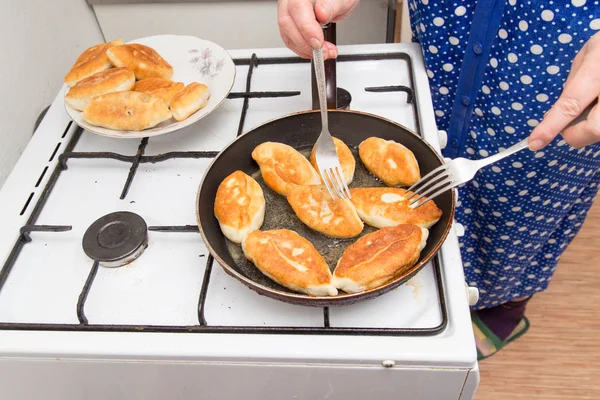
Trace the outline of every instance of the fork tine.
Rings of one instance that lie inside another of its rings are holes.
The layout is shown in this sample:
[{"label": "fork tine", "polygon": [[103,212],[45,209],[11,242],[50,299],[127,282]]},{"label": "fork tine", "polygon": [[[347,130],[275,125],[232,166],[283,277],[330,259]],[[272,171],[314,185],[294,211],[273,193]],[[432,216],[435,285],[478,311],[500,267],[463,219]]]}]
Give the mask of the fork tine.
[{"label": "fork tine", "polygon": [[443,181],[449,178],[450,178],[450,172],[446,171],[432,178],[428,179],[428,183],[427,181],[420,189],[419,187],[419,192],[415,191],[406,199],[408,200],[412,199],[416,196],[427,191],[432,186],[434,186]]},{"label": "fork tine", "polygon": [[326,172],[328,170],[324,169],[322,170],[321,171],[321,176],[323,180],[324,185],[328,191],[332,199],[335,200],[336,196],[335,196],[334,192],[331,187],[331,183],[329,181],[328,176]]},{"label": "fork tine", "polygon": [[438,196],[443,193],[447,190],[453,188],[453,185],[450,181],[450,183],[436,192],[431,195],[424,201],[420,203],[416,206],[412,208],[413,210],[418,208],[429,201],[432,200]]},{"label": "fork tine", "polygon": [[329,171],[331,178],[333,182],[333,187],[338,197],[338,200],[341,199],[345,198],[345,194],[343,190],[343,185],[340,183],[336,167],[332,167]]},{"label": "fork tine", "polygon": [[334,179],[333,178],[329,169],[324,169],[323,171],[327,179],[325,179],[326,183],[326,186],[333,200],[337,200],[339,197]]},{"label": "fork tine", "polygon": [[409,203],[409,207],[419,202],[419,200],[423,198],[424,197],[428,197],[430,194],[435,192],[444,187],[449,186],[451,187],[453,183],[451,179],[448,178],[438,183],[424,192],[423,192],[414,200]]},{"label": "fork tine", "polygon": [[336,166],[334,169],[334,175],[336,178],[336,182],[338,183],[338,187],[340,190],[342,194],[341,198],[344,198],[349,199],[351,196],[342,171],[340,166]]},{"label": "fork tine", "polygon": [[407,189],[407,191],[415,191],[417,187],[424,183],[428,179],[442,171],[447,170],[448,166],[448,164],[444,164],[427,174],[423,177],[417,182]]}]

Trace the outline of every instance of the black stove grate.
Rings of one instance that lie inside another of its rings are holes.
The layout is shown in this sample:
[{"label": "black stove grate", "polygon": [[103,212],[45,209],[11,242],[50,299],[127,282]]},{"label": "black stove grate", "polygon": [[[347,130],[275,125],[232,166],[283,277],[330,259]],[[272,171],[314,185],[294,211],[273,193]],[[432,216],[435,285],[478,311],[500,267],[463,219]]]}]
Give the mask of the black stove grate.
[{"label": "black stove grate", "polygon": [[[376,328],[330,327],[328,307],[323,308],[323,327],[218,326],[212,325],[205,318],[204,307],[215,259],[210,255],[206,258],[204,275],[198,302],[198,324],[189,326],[119,325],[94,324],[89,322],[84,312],[86,300],[99,267],[99,262],[95,261],[79,296],[76,307],[79,324],[0,322],[0,330],[53,331],[143,332],[254,334],[305,334],[330,335],[428,336],[438,334],[446,328],[448,321],[447,306],[438,254],[432,259],[433,267],[440,303],[441,322],[438,326],[430,328]],[[62,232],[70,230],[72,226],[51,226],[35,224],[60,175],[68,169],[68,159],[110,159],[132,164],[119,199],[125,199],[132,184],[140,164],[161,162],[177,158],[199,159],[204,158],[213,158],[219,153],[215,151],[206,151],[172,152],[150,156],[143,155],[150,138],[143,138],[140,142],[136,155],[130,156],[108,152],[77,152],[73,151],[83,132],[82,128],[77,128],[59,156],[59,161],[51,175],[25,226],[21,227],[20,234],[0,272],[0,292],[25,245],[31,241],[30,233],[39,231],[50,232]],[[308,63],[309,61],[295,57],[259,58],[254,53],[252,57],[233,60],[237,66],[249,66],[245,92],[233,92],[229,94],[228,99],[244,99],[237,133],[239,137],[243,132],[250,99],[288,97],[300,95],[300,91],[251,91],[252,76],[255,68],[265,65]],[[389,53],[342,55],[338,56],[338,62],[347,62],[369,60],[404,60],[408,64],[411,87],[401,86],[367,87],[365,91],[376,92],[386,92],[399,91],[407,93],[407,103],[412,104],[417,134],[421,134],[419,106],[414,100],[414,77],[412,60],[408,54],[401,52]],[[149,226],[148,231],[161,232],[199,233],[197,225],[184,226]],[[35,192],[31,192],[20,214],[23,215],[30,206]],[[50,155],[50,161],[54,160],[63,142],[59,142]],[[45,167],[35,186],[37,189],[48,170],[48,167]],[[70,121],[61,138],[64,139],[73,125]]]}]

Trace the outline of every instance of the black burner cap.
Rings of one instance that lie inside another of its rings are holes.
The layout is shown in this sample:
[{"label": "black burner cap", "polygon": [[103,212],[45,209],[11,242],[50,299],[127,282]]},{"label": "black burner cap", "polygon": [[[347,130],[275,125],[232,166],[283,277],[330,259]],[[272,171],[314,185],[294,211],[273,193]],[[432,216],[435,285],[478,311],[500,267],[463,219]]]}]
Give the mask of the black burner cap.
[{"label": "black burner cap", "polygon": [[343,110],[348,110],[350,107],[350,105],[352,98],[351,94],[346,90],[342,88],[338,87],[337,90],[337,108]]},{"label": "black burner cap", "polygon": [[128,262],[132,261],[129,257],[136,253],[135,259],[142,253],[139,251],[141,247],[145,247],[147,243],[147,226],[145,222],[139,215],[129,212],[124,211],[122,212],[117,212],[106,215],[95,221],[87,230],[84,235],[82,243],[84,252],[92,259],[102,262],[111,262],[124,259]]}]

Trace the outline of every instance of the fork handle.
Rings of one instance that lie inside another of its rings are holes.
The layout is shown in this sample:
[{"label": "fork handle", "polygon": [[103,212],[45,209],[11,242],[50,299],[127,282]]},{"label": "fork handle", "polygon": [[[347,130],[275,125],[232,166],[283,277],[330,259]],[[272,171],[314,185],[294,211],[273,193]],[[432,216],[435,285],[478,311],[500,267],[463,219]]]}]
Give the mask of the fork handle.
[{"label": "fork handle", "polygon": [[[482,162],[482,166],[486,166],[506,157],[511,155],[528,147],[529,137],[528,137],[514,145],[494,155],[480,160]],[[565,129],[574,126],[580,122],[585,121],[589,113],[594,106],[599,103],[597,98],[592,103],[585,108],[582,113],[567,125]]]},{"label": "fork handle", "polygon": [[322,121],[322,125],[323,129],[328,129],[327,103],[326,94],[326,84],[324,64],[322,49],[313,49],[314,69],[315,69],[318,91],[320,107]]}]

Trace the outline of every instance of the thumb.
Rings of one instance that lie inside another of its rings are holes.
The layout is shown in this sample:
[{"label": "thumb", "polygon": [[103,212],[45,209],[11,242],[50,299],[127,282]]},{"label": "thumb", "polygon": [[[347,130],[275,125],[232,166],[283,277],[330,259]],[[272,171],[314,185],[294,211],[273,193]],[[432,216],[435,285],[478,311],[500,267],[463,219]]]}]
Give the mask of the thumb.
[{"label": "thumb", "polygon": [[354,8],[356,1],[338,0],[317,0],[315,7],[315,14],[318,20],[321,24],[325,24],[333,21],[338,17],[348,14]]}]

